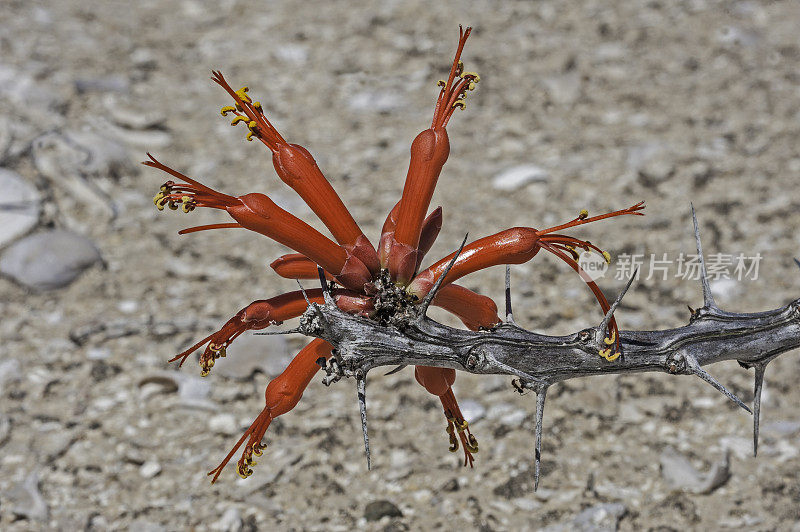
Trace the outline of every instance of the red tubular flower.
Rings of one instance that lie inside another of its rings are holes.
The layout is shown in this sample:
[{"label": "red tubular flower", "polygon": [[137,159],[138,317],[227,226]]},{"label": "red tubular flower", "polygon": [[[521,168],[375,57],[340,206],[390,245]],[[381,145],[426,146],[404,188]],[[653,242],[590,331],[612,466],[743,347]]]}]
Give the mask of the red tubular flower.
[{"label": "red tubular flower", "polygon": [[[203,377],[208,374],[218,358],[226,356],[226,349],[239,335],[248,330],[260,330],[300,315],[307,309],[306,296],[312,302],[322,304],[324,300],[322,289],[306,290],[305,295],[300,291],[289,292],[266,300],[255,301],[238,312],[217,331],[209,335],[168,361],[180,361],[179,365],[183,364],[190,355],[202,346],[207,345],[199,361]],[[337,290],[332,294],[338,307],[345,311],[355,313],[369,312],[371,303],[367,297],[345,290]]]},{"label": "red tubular flower", "polygon": [[[307,279],[318,279],[318,274],[317,265],[312,261],[300,253],[285,254],[272,262],[270,266],[279,276],[290,279],[296,279],[300,280]],[[326,278],[330,281],[335,281],[334,277],[325,271]]]},{"label": "red tubular flower", "polygon": [[261,443],[267,429],[273,419],[290,411],[297,405],[310,381],[322,367],[317,363],[319,359],[327,360],[331,355],[331,344],[316,338],[298,353],[281,375],[271,381],[265,391],[265,407],[229,453],[217,467],[208,473],[214,483],[236,452],[247,439],[247,443],[237,464],[237,471],[242,478],[246,478],[252,474],[252,468],[256,463],[253,458],[261,455],[267,445]]},{"label": "red tubular flower", "polygon": [[[607,262],[611,260],[609,254],[587,241],[580,240],[570,236],[553,233],[553,231],[577,226],[608,218],[624,215],[643,215],[644,201],[627,208],[589,218],[587,211],[582,211],[577,218],[564,224],[540,231],[531,228],[517,227],[478,240],[464,247],[444,280],[444,284],[450,283],[463,276],[488,267],[503,264],[517,264],[526,262],[534,257],[540,249],[545,249],[566,262],[581,275],[594,294],[604,313],[608,311],[610,306],[605,296],[596,284],[584,274],[577,262],[578,256],[574,249],[594,250],[603,255]],[[409,293],[419,298],[424,298],[455,256],[454,252],[415,277],[413,281],[406,289]],[[609,337],[606,344],[613,343],[616,349],[612,352],[610,348],[600,351],[601,356],[613,361],[619,354],[619,338],[616,320],[612,318],[609,324]]]},{"label": "red tubular flower", "polygon": [[450,146],[446,126],[455,109],[465,106],[464,99],[468,90],[473,90],[480,77],[473,72],[464,72],[460,56],[472,28],[468,28],[464,31],[460,29],[460,35],[458,47],[447,81],[440,81],[441,90],[435,108],[431,127],[420,133],[412,142],[410,163],[397,215],[397,221],[388,258],[388,268],[392,277],[401,285],[407,284],[413,276],[417,265],[417,255],[424,216],[428,209],[441,170],[449,155]]},{"label": "red tubular flower", "polygon": [[[142,164],[160,169],[187,183],[176,183],[169,181],[163,185],[160,192],[154,199],[156,206],[162,209],[166,204],[175,209],[180,203],[186,213],[197,207],[207,207],[225,210],[242,227],[262,234],[307,256],[335,276],[345,287],[360,291],[365,283],[369,282],[372,276],[366,266],[356,257],[347,253],[344,249],[295,216],[279,207],[264,194],[254,193],[236,197],[218,192],[164,165],[149,154],[150,159]],[[184,233],[224,227],[237,227],[232,224],[215,224],[183,230]]]},{"label": "red tubular flower", "polygon": [[[471,273],[493,266],[504,264],[518,264],[526,262],[538,253],[539,249],[538,243],[539,237],[535,229],[523,227],[515,227],[477,240],[465,246],[461,251],[457,259],[444,280],[445,285]],[[436,280],[445,270],[456,253],[452,253],[418,274],[406,289],[409,293],[421,299],[425,296],[433,286]]]},{"label": "red tubular flower", "polygon": [[454,314],[471,330],[488,329],[496,325],[501,321],[497,314],[497,306],[491,298],[476,293],[460,285],[450,284],[441,287],[431,303]]},{"label": "red tubular flower", "polygon": [[[592,249],[606,256],[604,252],[589,242],[564,235],[550,234],[554,231],[577,226],[608,218],[624,215],[642,215],[641,211],[644,207],[644,203],[640,202],[626,209],[619,210],[589,218],[583,211],[576,219],[561,225],[543,230],[524,227],[511,228],[475,241],[465,246],[459,254],[457,259],[444,280],[444,285],[469,274],[493,266],[504,264],[518,264],[526,262],[534,257],[541,248],[549,250],[562,246],[566,249],[573,247]],[[452,253],[417,275],[407,289],[409,293],[419,298],[423,298],[433,286],[436,280],[447,268],[455,253]]]},{"label": "red tubular flower", "polygon": [[254,102],[247,94],[247,86],[235,92],[219,71],[214,71],[212,79],[228,92],[235,102],[235,107],[224,107],[221,112],[225,117],[229,112],[235,115],[233,126],[241,121],[246,123],[250,131],[248,139],[257,138],[272,151],[275,170],[282,181],[294,189],[331,232],[338,243],[364,263],[373,275],[378,274],[379,264],[375,249],[361,230],[331,185],[322,173],[313,157],[306,148],[299,145],[286,142],[266,117],[259,102]]}]

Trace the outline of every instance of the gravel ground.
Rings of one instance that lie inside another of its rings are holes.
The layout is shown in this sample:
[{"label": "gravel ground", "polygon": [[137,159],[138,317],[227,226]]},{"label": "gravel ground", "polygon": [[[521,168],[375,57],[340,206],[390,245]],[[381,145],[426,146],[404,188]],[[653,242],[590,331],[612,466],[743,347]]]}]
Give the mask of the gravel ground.
[{"label": "gravel ground", "polygon": [[[693,252],[689,201],[698,209],[707,253],[762,255],[757,279],[713,282],[721,307],[742,312],[775,308],[800,294],[799,252],[800,100],[800,3],[787,1],[509,2],[385,2],[290,3],[170,1],[4,1],[0,7],[0,204],[0,338],[0,529],[213,530],[630,529],[797,529],[800,518],[799,359],[791,353],[770,365],[763,403],[762,440],[758,459],[752,458],[750,418],[697,379],[652,375],[598,378],[558,385],[549,393],[543,441],[543,476],[538,493],[532,492],[533,397],[516,395],[507,378],[460,375],[455,387],[482,447],[474,469],[464,469],[450,452],[438,403],[415,383],[410,371],[370,380],[370,406],[373,471],[366,472],[353,382],[324,387],[315,378],[298,407],[269,427],[267,450],[251,478],[241,481],[230,467],[213,487],[206,477],[262,407],[264,386],[304,341],[243,336],[205,380],[194,363],[178,370],[165,361],[252,301],[294,288],[265,266],[286,249],[246,231],[218,231],[178,237],[178,228],[223,220],[217,212],[157,213],[150,200],[166,176],[136,164],[149,150],[166,163],[229,193],[264,192],[317,227],[309,210],[274,175],[268,152],[217,114],[230,101],[208,78],[219,67],[237,87],[247,83],[286,138],[307,145],[368,236],[376,238],[384,218],[402,190],[411,139],[429,124],[438,79],[445,76],[461,22],[475,26],[463,59],[483,80],[450,124],[451,153],[433,202],[444,206],[444,227],[431,257],[455,249],[466,231],[480,237],[514,225],[545,227],[572,218],[582,207],[596,213],[647,200],[647,216],[599,223],[578,232],[614,254],[644,254],[644,273],[618,315],[622,328],[670,328],[687,322],[686,305],[701,305],[699,283],[677,277],[677,265],[648,279],[649,257]],[[550,334],[572,332],[601,319],[588,291],[565,265],[543,256],[514,269],[515,316],[521,325]],[[731,363],[711,370],[745,400],[752,400],[752,375]],[[464,284],[502,301],[502,267],[469,277]],[[612,295],[624,284],[610,273],[600,283]]]}]

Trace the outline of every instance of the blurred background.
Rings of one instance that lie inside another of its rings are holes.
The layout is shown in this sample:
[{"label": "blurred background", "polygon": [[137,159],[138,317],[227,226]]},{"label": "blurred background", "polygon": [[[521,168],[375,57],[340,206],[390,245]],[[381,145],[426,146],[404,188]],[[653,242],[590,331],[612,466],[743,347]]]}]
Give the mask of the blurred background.
[{"label": "blurred background", "polygon": [[[325,387],[315,378],[296,409],[272,423],[267,435],[268,448],[250,479],[240,480],[231,466],[212,487],[205,473],[217,465],[263,406],[263,390],[306,339],[243,335],[204,380],[193,356],[181,370],[165,362],[252,302],[296,287],[267,268],[286,249],[248,231],[214,231],[178,237],[181,227],[227,221],[221,212],[157,212],[151,199],[167,176],[138,164],[148,150],[165,163],[230,195],[258,191],[321,229],[308,207],[275,177],[269,152],[218,115],[230,99],[210,79],[211,69],[221,69],[236,89],[245,84],[286,139],[308,147],[367,235],[376,240],[384,218],[402,191],[411,139],[429,124],[440,78],[446,77],[461,23],[475,27],[462,57],[467,69],[481,73],[481,83],[448,127],[452,149],[432,204],[444,208],[444,227],[430,258],[451,252],[467,232],[475,239],[515,225],[546,227],[571,219],[584,207],[593,215],[647,200],[646,216],[598,222],[573,233],[612,252],[612,266],[599,284],[612,298],[625,282],[615,274],[624,255],[643,257],[641,275],[617,315],[622,329],[679,327],[702,301],[699,282],[681,278],[677,258],[694,252],[689,202],[696,206],[707,253],[761,258],[756,278],[718,275],[712,286],[722,309],[733,311],[767,310],[800,296],[799,254],[800,98],[800,3],[785,1],[453,2],[377,2],[29,1],[3,0],[0,12],[0,529],[262,530],[577,529],[798,529],[799,509],[800,360],[789,353],[767,371],[759,458],[752,458],[751,418],[699,380],[648,374],[569,381],[550,390],[545,418],[540,491],[532,492],[534,396],[514,394],[508,378],[459,375],[455,391],[481,447],[474,469],[463,469],[458,454],[450,454],[439,403],[414,382],[411,370],[370,380],[369,403],[373,470],[365,468],[354,382]],[[515,318],[524,327],[552,334],[573,332],[601,320],[589,290],[567,266],[541,254],[530,263],[512,268]],[[731,362],[710,371],[746,401],[752,400],[752,375]],[[497,268],[466,278],[464,284],[502,303],[503,269]],[[667,256],[668,272],[652,271],[650,260]]]}]

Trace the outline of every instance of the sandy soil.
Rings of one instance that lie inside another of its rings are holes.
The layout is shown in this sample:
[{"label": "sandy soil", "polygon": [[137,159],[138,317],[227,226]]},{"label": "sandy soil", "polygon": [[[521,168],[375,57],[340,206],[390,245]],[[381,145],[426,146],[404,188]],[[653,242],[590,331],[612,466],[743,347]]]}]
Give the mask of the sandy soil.
[{"label": "sandy soil", "polygon": [[[265,266],[286,249],[245,230],[177,236],[178,228],[223,220],[217,212],[157,213],[150,200],[166,176],[134,164],[149,150],[169,164],[231,194],[262,191],[318,227],[309,210],[275,177],[268,152],[217,114],[227,96],[208,79],[212,68],[220,68],[236,86],[247,84],[287,139],[307,145],[368,236],[376,239],[384,217],[401,193],[411,140],[430,120],[438,79],[444,76],[456,42],[458,22],[475,26],[463,59],[483,80],[449,126],[452,150],[433,202],[444,206],[444,227],[431,257],[455,249],[466,231],[477,238],[514,225],[547,226],[573,217],[582,207],[596,213],[647,200],[647,216],[597,224],[578,233],[612,252],[676,256],[693,251],[689,201],[697,207],[708,252],[762,254],[758,279],[714,284],[722,308],[743,311],[772,309],[800,294],[798,197],[800,109],[799,3],[785,1],[515,2],[496,3],[416,2],[265,3],[238,1],[4,1],[0,10],[0,161],[36,186],[43,198],[38,230],[64,227],[90,238],[104,259],[62,290],[35,293],[7,279],[0,280],[0,527],[5,530],[78,529],[369,530],[576,528],[788,530],[800,519],[799,360],[792,353],[770,365],[763,405],[761,452],[752,459],[750,417],[698,380],[655,375],[598,378],[556,386],[547,399],[541,489],[532,493],[533,397],[514,394],[508,379],[459,376],[455,392],[471,411],[481,448],[475,469],[460,468],[458,455],[449,454],[439,404],[415,383],[409,369],[393,377],[372,377],[369,395],[374,470],[366,472],[353,382],[326,387],[315,378],[298,407],[269,427],[268,448],[250,479],[240,481],[232,467],[211,487],[206,477],[262,407],[264,385],[286,359],[282,342],[242,337],[243,350],[219,363],[210,377],[201,381],[196,363],[177,371],[165,361],[251,302],[294,288]],[[601,319],[589,292],[566,266],[542,256],[513,270],[517,322],[552,334],[572,332]],[[623,328],[671,328],[687,321],[686,305],[701,305],[699,284],[673,277],[642,279],[618,315]],[[674,466],[673,447],[703,473],[730,453],[730,479],[707,495],[675,488],[659,468]],[[90,158],[65,161],[56,173],[45,163],[55,157],[36,145],[43,134],[82,139]],[[537,165],[547,177],[512,190],[500,190],[492,179],[504,170],[522,164]],[[745,400],[752,400],[752,375],[732,363],[711,370]],[[502,302],[502,268],[469,277],[465,284]],[[600,283],[612,295],[624,284],[610,275]],[[305,340],[289,339],[290,353]]]}]

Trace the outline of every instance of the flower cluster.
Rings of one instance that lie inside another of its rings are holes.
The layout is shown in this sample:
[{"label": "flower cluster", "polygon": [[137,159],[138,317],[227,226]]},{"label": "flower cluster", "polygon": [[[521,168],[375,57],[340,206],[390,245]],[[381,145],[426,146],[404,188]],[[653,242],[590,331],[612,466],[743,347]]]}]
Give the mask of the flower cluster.
[{"label": "flower cluster", "polygon": [[[643,204],[592,217],[584,210],[573,220],[545,230],[517,226],[471,242],[460,251],[421,269],[425,257],[439,233],[442,221],[442,207],[429,211],[431,199],[442,168],[450,152],[446,127],[455,110],[465,108],[465,98],[481,79],[476,73],[465,71],[460,57],[471,30],[460,30],[459,44],[447,80],[442,79],[431,125],[412,141],[410,163],[401,199],[387,216],[377,247],[365,236],[306,148],[286,141],[267,119],[260,103],[249,98],[247,86],[234,91],[220,72],[214,71],[212,79],[232,97],[234,105],[221,108],[222,115],[234,115],[231,125],[246,124],[248,140],[258,139],[272,152],[273,165],[280,179],[296,191],[330,232],[331,239],[277,205],[264,194],[250,193],[235,197],[218,192],[160,163],[151,154],[144,164],[170,174],[176,181],[167,181],[153,200],[160,210],[167,206],[189,212],[200,206],[223,210],[235,221],[182,229],[181,234],[219,228],[244,228],[265,235],[297,252],[280,257],[270,265],[279,276],[294,279],[317,279],[319,266],[333,287],[332,294],[338,308],[390,326],[400,325],[430,292],[441,275],[447,274],[431,302],[455,315],[471,330],[490,329],[501,322],[493,300],[454,283],[461,277],[490,266],[525,263],[542,250],[549,251],[580,273],[577,249],[600,253],[608,262],[609,254],[587,241],[557,232],[621,214],[640,215]],[[292,410],[317,370],[333,355],[331,345],[317,338],[299,352],[281,375],[270,382],[265,391],[265,407],[219,466],[209,473],[214,481],[241,446],[245,445],[237,465],[242,478],[251,475],[255,457],[263,451],[262,439],[273,418]],[[214,332],[172,359],[183,363],[195,350],[205,347],[199,361],[204,377],[233,341],[245,331],[262,329],[302,314],[310,302],[323,303],[322,289],[291,292],[251,303]],[[451,452],[463,448],[465,465],[472,465],[478,444],[461,411],[453,391],[456,374],[454,369],[416,366],[415,378],[428,392],[440,398],[446,420]],[[599,355],[612,362],[620,353],[616,322],[611,319],[606,346]],[[606,298],[593,281],[586,280],[605,314],[610,308]]]}]

